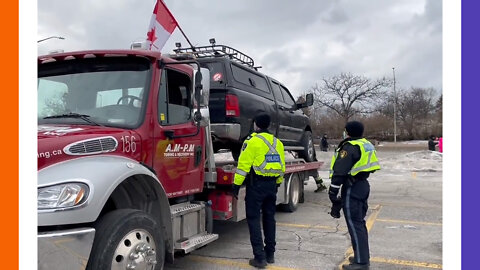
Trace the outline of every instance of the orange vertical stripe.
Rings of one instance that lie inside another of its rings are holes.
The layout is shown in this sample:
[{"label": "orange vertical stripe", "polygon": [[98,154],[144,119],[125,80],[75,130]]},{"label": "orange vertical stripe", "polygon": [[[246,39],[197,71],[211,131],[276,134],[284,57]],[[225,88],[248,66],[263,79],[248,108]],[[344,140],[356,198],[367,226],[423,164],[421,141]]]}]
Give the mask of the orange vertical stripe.
[{"label": "orange vertical stripe", "polygon": [[2,99],[0,109],[2,124],[2,128],[0,132],[2,171],[0,195],[1,219],[0,227],[3,234],[2,245],[0,245],[0,254],[8,254],[8,259],[2,261],[2,269],[19,269],[19,243],[18,239],[19,235],[19,206],[18,202],[19,180],[19,115],[18,111],[19,107],[19,42],[19,2],[15,1],[4,1],[2,4],[2,16],[0,16],[0,25],[2,25],[2,39],[0,43],[2,55],[1,59],[2,73],[1,71],[2,82],[1,93]]}]

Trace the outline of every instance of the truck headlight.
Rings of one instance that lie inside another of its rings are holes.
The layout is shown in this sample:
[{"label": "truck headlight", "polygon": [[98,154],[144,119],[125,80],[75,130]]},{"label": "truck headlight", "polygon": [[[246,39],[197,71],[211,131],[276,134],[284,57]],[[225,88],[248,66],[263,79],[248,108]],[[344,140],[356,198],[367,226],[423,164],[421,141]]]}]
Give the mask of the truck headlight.
[{"label": "truck headlight", "polygon": [[51,186],[38,188],[38,201],[37,206],[38,210],[54,209],[63,208],[68,208],[76,206],[81,204],[86,201],[89,191],[87,184],[77,183],[65,183]]}]

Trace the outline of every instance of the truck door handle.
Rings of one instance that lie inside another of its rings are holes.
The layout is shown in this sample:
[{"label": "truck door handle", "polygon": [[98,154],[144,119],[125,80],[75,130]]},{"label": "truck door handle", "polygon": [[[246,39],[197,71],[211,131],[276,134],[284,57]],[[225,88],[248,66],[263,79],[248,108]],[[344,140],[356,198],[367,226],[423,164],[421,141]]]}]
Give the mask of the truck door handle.
[{"label": "truck door handle", "polygon": [[165,130],[164,133],[166,137],[170,140],[173,139],[174,135],[174,130]]}]

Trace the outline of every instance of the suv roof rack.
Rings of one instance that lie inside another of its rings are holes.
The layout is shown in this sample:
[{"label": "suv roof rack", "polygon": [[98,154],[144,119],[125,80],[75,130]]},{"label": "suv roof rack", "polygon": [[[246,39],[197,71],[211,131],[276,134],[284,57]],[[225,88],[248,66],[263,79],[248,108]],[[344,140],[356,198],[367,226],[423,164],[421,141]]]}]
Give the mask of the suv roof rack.
[{"label": "suv roof rack", "polygon": [[187,48],[182,48],[178,47],[173,50],[179,57],[185,57],[185,54],[190,54],[197,58],[223,57],[227,57],[232,60],[238,63],[242,64],[251,68],[258,69],[254,65],[254,60],[247,55],[231,47],[224,45],[210,45],[208,46],[193,47]]}]

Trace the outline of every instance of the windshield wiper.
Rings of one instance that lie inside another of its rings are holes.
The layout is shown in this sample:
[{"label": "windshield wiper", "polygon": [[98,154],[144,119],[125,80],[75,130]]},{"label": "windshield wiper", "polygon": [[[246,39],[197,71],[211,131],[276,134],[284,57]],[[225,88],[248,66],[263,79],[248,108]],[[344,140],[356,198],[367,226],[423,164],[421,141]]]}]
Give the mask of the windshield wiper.
[{"label": "windshield wiper", "polygon": [[57,115],[49,116],[43,118],[43,119],[47,119],[64,118],[76,118],[84,120],[84,121],[94,125],[100,126],[104,126],[90,119],[91,116],[89,115],[70,112],[71,113]]}]

